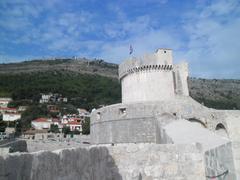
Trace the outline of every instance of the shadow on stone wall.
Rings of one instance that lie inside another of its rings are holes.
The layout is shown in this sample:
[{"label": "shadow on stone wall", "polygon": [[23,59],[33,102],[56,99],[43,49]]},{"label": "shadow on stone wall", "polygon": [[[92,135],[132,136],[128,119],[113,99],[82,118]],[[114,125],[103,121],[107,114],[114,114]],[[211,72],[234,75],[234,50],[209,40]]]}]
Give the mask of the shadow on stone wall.
[{"label": "shadow on stone wall", "polygon": [[123,180],[116,165],[114,160],[106,147],[94,147],[90,149],[79,148],[73,149],[68,149],[62,150],[58,152],[50,152],[26,153],[21,154],[17,153],[4,158],[0,156],[0,179],[3,180],[79,180]]},{"label": "shadow on stone wall", "polygon": [[0,145],[0,149],[1,147],[5,148],[3,147],[9,147],[9,150],[11,153],[16,152],[27,152],[27,144],[25,140],[20,140],[12,139],[10,140],[2,141]]}]

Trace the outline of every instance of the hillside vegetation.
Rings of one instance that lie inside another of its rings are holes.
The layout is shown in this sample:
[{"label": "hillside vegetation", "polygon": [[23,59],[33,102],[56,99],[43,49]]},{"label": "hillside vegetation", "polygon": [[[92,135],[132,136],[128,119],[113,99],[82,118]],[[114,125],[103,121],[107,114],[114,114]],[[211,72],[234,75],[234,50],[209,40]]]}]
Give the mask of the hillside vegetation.
[{"label": "hillside vegetation", "polygon": [[[14,100],[20,104],[34,103],[38,102],[40,93],[59,93],[66,97],[69,99],[69,103],[77,107],[85,108],[89,110],[93,108],[97,108],[103,105],[113,104],[121,101],[121,95],[120,84],[117,78],[117,71],[118,65],[104,62],[103,60],[88,60],[83,58],[78,60],[72,59],[42,60],[28,61],[20,63],[0,64],[0,96],[11,96]],[[196,100],[206,105],[206,106],[218,109],[240,109],[240,80],[218,80],[189,78],[189,85],[190,95]]]},{"label": "hillside vegetation", "polygon": [[190,94],[194,99],[207,106],[210,107],[218,109],[240,109],[240,80],[222,79],[224,80],[214,79],[202,79],[190,78],[188,82]]},{"label": "hillside vegetation", "polygon": [[78,60],[69,58],[62,59],[58,58],[60,59],[48,60],[40,60],[26,61],[19,63],[0,64],[0,74],[9,74],[7,73],[16,74],[23,73],[42,72],[55,71],[66,72],[64,71],[78,73],[97,74],[103,76],[117,78],[117,75],[118,65],[110,63],[108,63],[100,59],[100,60],[94,59],[96,60],[89,60],[85,58],[77,59]]},{"label": "hillside vegetation", "polygon": [[90,109],[99,107],[101,105],[114,104],[112,103],[120,102],[120,85],[117,79],[102,76],[98,75],[82,74],[71,72],[48,71],[50,72],[38,72],[15,74],[0,74],[0,91],[2,96],[10,96],[17,102],[22,105],[30,103],[37,103],[40,97],[40,93],[49,93],[49,92],[62,94],[64,97],[68,97],[70,104],[90,110]]}]

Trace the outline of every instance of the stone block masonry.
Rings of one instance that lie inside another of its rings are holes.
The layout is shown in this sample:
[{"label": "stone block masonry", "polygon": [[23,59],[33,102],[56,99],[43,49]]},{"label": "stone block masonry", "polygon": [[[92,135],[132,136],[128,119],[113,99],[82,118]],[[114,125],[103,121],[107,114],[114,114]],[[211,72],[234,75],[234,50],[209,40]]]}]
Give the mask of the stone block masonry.
[{"label": "stone block masonry", "polygon": [[186,180],[201,180],[205,179],[204,158],[199,148],[195,145],[177,145],[171,144],[167,145],[147,144],[120,144],[113,146],[109,145],[99,146],[93,146],[89,148],[80,148],[68,149],[51,152],[44,151],[36,153],[14,153],[4,157],[0,157],[0,180],[75,180],[79,179],[84,180],[154,180],[158,179],[173,180],[179,179]]}]

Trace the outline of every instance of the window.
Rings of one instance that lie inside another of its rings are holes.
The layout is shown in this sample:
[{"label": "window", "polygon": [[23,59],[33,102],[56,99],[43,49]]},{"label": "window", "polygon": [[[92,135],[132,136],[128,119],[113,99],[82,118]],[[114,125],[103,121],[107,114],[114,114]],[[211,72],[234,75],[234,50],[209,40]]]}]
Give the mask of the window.
[{"label": "window", "polygon": [[126,115],[126,108],[119,108],[119,111],[120,115]]},{"label": "window", "polygon": [[215,129],[217,134],[223,136],[224,137],[228,137],[228,135],[227,131],[225,127],[222,123],[221,123],[217,124],[217,125]]},{"label": "window", "polygon": [[97,119],[100,120],[101,116],[101,112],[97,112]]}]

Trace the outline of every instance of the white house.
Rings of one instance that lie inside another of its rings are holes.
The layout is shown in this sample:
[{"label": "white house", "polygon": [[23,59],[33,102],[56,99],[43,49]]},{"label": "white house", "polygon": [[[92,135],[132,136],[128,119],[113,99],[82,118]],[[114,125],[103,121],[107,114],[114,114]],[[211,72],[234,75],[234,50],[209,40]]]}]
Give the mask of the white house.
[{"label": "white house", "polygon": [[3,116],[3,121],[15,121],[20,119],[21,118],[21,114],[17,113],[4,113]]},{"label": "white house", "polygon": [[28,106],[19,106],[18,108],[18,112],[23,112],[27,110]]},{"label": "white house", "polygon": [[72,131],[77,130],[81,132],[82,132],[82,127],[81,123],[75,121],[71,121],[67,123],[66,126],[71,128],[69,129]]},{"label": "white house", "polygon": [[42,103],[48,103],[52,95],[51,93],[49,94],[42,94],[41,98],[39,102]]},{"label": "white house", "polygon": [[0,107],[7,107],[9,102],[13,100],[10,98],[0,98]]},{"label": "white house", "polygon": [[90,117],[90,113],[85,109],[79,108],[77,110],[79,114],[80,117],[85,117],[83,118],[87,117]]},{"label": "white house", "polygon": [[51,119],[43,118],[39,118],[34,120],[31,122],[32,127],[35,129],[39,130],[46,129],[50,129],[51,123],[52,125],[52,121]]}]

